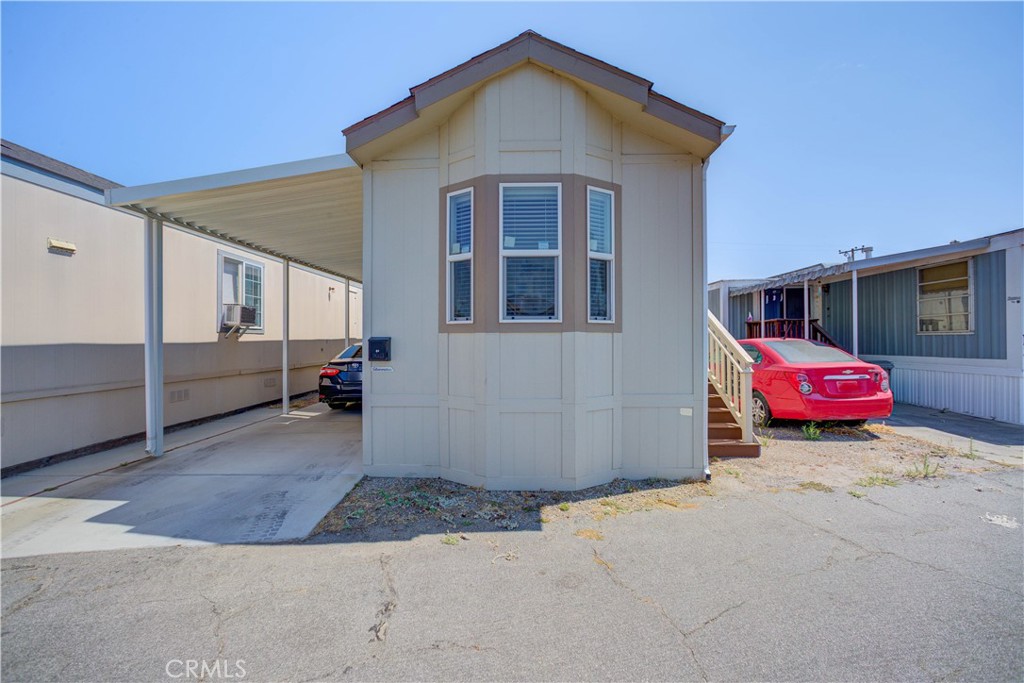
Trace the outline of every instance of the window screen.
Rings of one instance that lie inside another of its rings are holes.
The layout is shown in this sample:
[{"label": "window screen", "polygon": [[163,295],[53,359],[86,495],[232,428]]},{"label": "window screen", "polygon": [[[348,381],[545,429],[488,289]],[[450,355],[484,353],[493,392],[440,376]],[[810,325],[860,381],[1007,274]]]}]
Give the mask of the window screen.
[{"label": "window screen", "polygon": [[588,317],[590,321],[608,322],[613,320],[613,290],[614,264],[613,257],[614,232],[613,223],[613,196],[611,192],[589,186],[588,191]]},{"label": "window screen", "polygon": [[473,305],[472,260],[473,236],[473,190],[469,189],[448,195],[448,209],[447,232],[448,251],[447,294],[448,322],[471,322]]},{"label": "window screen", "polygon": [[560,185],[502,185],[501,190],[501,227],[500,246],[502,265],[503,320],[556,320],[560,318],[559,277],[561,260],[560,243]]},{"label": "window screen", "polygon": [[472,248],[472,200],[471,193],[468,192],[451,196],[449,208],[449,255],[470,253]]},{"label": "window screen", "polygon": [[507,250],[539,250],[543,251],[559,249],[559,215],[558,186],[513,186],[503,188],[503,247]]}]

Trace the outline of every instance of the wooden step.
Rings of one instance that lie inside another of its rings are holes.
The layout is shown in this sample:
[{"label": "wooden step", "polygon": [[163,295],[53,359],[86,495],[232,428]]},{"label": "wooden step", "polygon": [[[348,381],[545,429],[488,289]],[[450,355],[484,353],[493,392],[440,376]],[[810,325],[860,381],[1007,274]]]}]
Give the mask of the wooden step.
[{"label": "wooden step", "polygon": [[717,395],[709,395],[708,400],[708,404],[709,408],[713,408],[717,407],[726,408],[727,406],[724,399],[720,396],[716,394]]},{"label": "wooden step", "polygon": [[726,423],[709,423],[708,428],[708,435],[709,439],[729,439],[740,440],[742,437],[742,428],[737,424],[733,422]]},{"label": "wooden step", "polygon": [[757,443],[747,443],[732,439],[717,439],[709,438],[708,443],[708,453],[709,457],[760,457],[760,445]]},{"label": "wooden step", "polygon": [[731,423],[735,421],[730,410],[725,407],[708,407],[708,419],[709,423]]}]

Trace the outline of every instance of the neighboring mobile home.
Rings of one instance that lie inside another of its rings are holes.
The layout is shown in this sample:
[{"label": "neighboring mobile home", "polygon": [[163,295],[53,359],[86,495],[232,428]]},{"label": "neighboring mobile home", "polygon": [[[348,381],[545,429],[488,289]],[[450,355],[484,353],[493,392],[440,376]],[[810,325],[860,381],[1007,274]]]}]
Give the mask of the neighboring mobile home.
[{"label": "neighboring mobile home", "polygon": [[[145,430],[143,371],[143,221],[137,215],[104,205],[104,192],[119,185],[6,141],[2,145],[2,444],[2,467],[7,472],[31,462],[68,456]],[[164,319],[167,363],[163,390],[166,407],[163,424],[173,425],[281,399],[282,261],[239,245],[168,227],[164,227],[166,305]],[[291,307],[289,385],[292,394],[316,390],[319,366],[345,346],[345,280],[294,265],[289,268]],[[361,338],[361,287],[352,284],[349,305],[351,339]],[[255,316],[248,328],[225,325],[225,315],[243,306]]]},{"label": "neighboring mobile home", "polygon": [[764,336],[805,336],[836,344],[860,357],[890,368],[896,401],[1020,424],[1024,423],[1024,322],[1021,299],[1024,288],[1024,230],[1016,230],[909,252],[828,265],[818,265],[756,281],[721,281],[709,284],[709,298],[720,300],[726,326],[736,338]]}]

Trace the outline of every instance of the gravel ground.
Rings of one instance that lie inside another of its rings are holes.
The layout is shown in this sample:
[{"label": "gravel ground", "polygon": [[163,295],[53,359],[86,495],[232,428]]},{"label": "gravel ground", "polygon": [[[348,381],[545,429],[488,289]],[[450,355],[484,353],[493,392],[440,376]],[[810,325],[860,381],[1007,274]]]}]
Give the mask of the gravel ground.
[{"label": "gravel ground", "polygon": [[538,529],[545,525],[586,518],[596,521],[625,514],[663,509],[694,509],[714,497],[743,490],[776,493],[784,490],[800,492],[832,492],[843,489],[855,498],[870,497],[872,488],[897,486],[908,480],[939,478],[954,473],[982,472],[1002,467],[964,452],[897,434],[883,423],[856,427],[825,425],[816,439],[809,438],[800,423],[779,422],[758,432],[762,447],[762,457],[712,459],[712,482],[651,479],[636,481],[617,479],[611,483],[574,492],[488,491],[439,479],[365,478],[319,523],[312,536],[333,537],[348,541],[373,541],[436,533],[456,536],[472,531]]}]

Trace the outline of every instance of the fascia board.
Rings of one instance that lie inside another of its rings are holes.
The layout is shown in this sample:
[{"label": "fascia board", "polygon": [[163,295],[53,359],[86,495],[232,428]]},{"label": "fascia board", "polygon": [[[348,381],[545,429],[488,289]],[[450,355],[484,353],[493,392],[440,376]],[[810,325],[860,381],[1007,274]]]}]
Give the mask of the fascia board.
[{"label": "fascia board", "polygon": [[356,163],[346,154],[341,154],[222,173],[142,185],[112,189],[105,192],[106,204],[114,206],[124,206],[152,199],[209,190],[222,189],[252,183],[357,167]]}]

